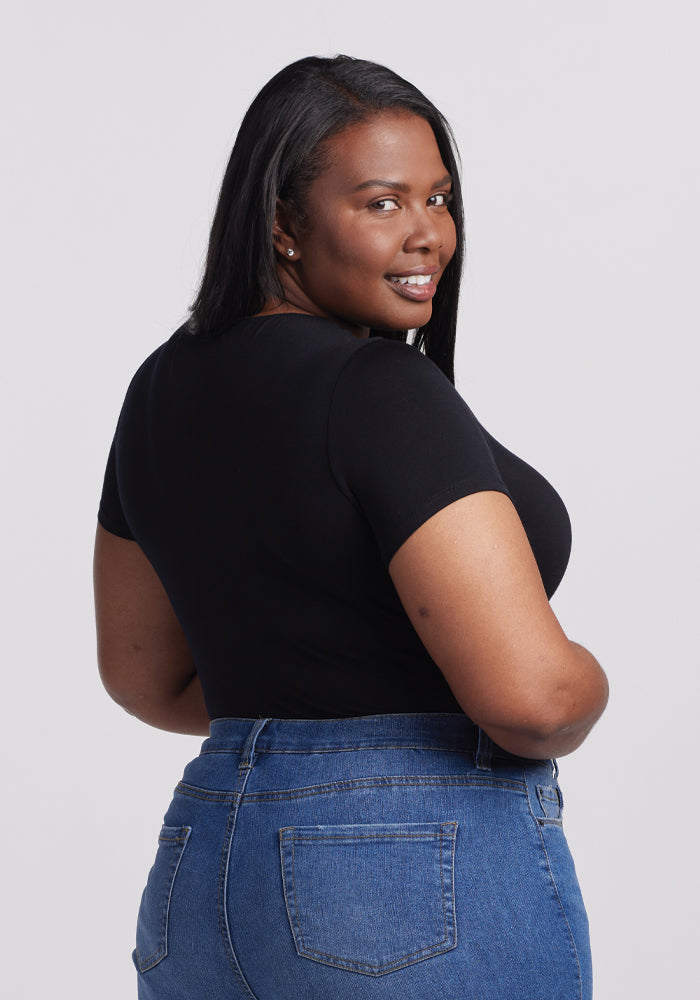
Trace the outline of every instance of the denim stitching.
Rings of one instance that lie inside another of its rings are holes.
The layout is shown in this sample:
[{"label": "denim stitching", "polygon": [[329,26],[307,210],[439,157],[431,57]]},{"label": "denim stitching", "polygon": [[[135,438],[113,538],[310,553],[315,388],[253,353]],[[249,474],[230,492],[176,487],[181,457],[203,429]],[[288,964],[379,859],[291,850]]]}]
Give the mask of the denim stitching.
[{"label": "denim stitching", "polygon": [[578,977],[579,989],[578,1000],[583,1000],[583,982],[578,952],[572,930],[565,911],[552,869],[542,830],[543,823],[533,814],[530,794],[528,794],[528,804],[530,815],[535,822],[535,826],[545,858],[551,884],[553,888],[560,911],[565,923],[574,955],[578,972]]},{"label": "denim stitching", "polygon": [[[543,786],[537,785],[536,788],[537,797],[544,815],[536,818],[541,825],[553,825],[563,827],[563,821],[561,813],[561,797],[556,793],[556,789],[549,786]],[[557,809],[557,816],[552,816],[548,815],[545,805],[546,802],[556,805]],[[555,793],[553,795],[546,794],[547,790]]]},{"label": "denim stitching", "polygon": [[443,824],[441,827],[439,837],[439,860],[440,880],[443,914],[443,940],[446,941],[448,936],[447,931],[447,920],[445,902],[445,892],[443,866]]},{"label": "denim stitching", "polygon": [[251,730],[243,750],[248,750],[248,757],[241,760],[239,767],[239,781],[240,791],[233,796],[228,816],[219,872],[219,923],[224,942],[224,948],[235,977],[251,1000],[258,1000],[244,976],[235,954],[228,924],[227,905],[227,886],[232,840],[243,791],[251,771],[255,752],[255,741],[267,720],[256,720]]},{"label": "denim stitching", "polygon": [[[492,775],[488,779],[475,775],[470,777],[444,776],[390,776],[378,779],[348,779],[311,786],[304,786],[294,789],[275,790],[255,792],[247,792],[242,796],[246,803],[265,801],[286,800],[339,791],[377,787],[412,787],[439,784],[451,786],[467,786],[472,785],[482,788],[490,788],[522,794],[526,793],[524,783],[514,779],[493,779]],[[176,787],[176,792],[206,801],[220,801],[233,800],[240,793],[230,791],[205,789],[180,781]]]},{"label": "denim stitching", "polygon": [[[443,862],[443,839],[447,836],[451,845],[452,869],[454,865],[455,842],[457,826],[456,822],[452,821],[441,824],[440,845],[440,864],[442,895],[444,918],[444,923],[445,941],[450,937],[447,926],[447,919],[445,903],[446,894],[445,892]],[[456,939],[456,930],[454,916],[455,905],[454,894],[454,886],[453,879],[451,883],[452,895],[453,923],[453,929]],[[452,828],[451,832],[445,832],[445,827]]]},{"label": "denim stitching", "polygon": [[[322,836],[304,835],[300,835],[294,834],[294,840],[303,843],[314,843],[323,841],[346,840],[352,841],[378,839],[382,840],[391,839],[425,839],[429,841],[434,840],[436,836],[441,837],[442,833],[400,833],[357,834],[355,835],[349,834],[343,834]],[[292,827],[282,829],[296,829]]]},{"label": "denim stitching", "polygon": [[[445,903],[444,875],[442,865],[443,839],[444,835],[443,827],[453,825],[456,829],[457,824],[452,822],[440,824],[440,831],[436,833],[425,832],[412,834],[408,833],[346,834],[319,836],[296,834],[296,827],[287,827],[280,830],[281,845],[285,843],[281,835],[288,831],[291,835],[291,859],[292,883],[295,913],[294,923],[301,945],[309,956],[319,956],[337,961],[326,963],[337,968],[353,968],[366,974],[377,976],[414,964],[419,954],[426,958],[454,948],[456,942],[446,948],[441,947],[449,941]],[[371,966],[367,963],[346,959],[331,953],[326,953],[309,947],[305,944],[300,922],[298,918],[299,910],[297,899],[295,871],[295,841],[314,843],[318,841],[376,839],[424,839],[431,842],[437,837],[439,844],[440,885],[444,917],[443,938],[433,944],[403,956],[394,962],[379,966]],[[454,876],[454,849],[452,855],[452,870]]]},{"label": "denim stitching", "polygon": [[[256,750],[256,754],[300,754],[304,755],[322,753],[337,753],[403,749],[422,750],[450,753],[460,753],[472,755],[476,752],[476,745],[466,747],[462,744],[436,746],[429,743],[412,743],[365,745],[361,743],[345,747],[337,746],[322,748],[311,745],[297,749],[268,748],[264,747]],[[233,754],[237,755],[242,752],[240,747],[232,746],[223,746],[202,749],[199,755],[204,756],[212,754]],[[514,759],[512,755],[492,753],[492,758],[513,763]]]},{"label": "denim stitching", "polygon": [[303,934],[299,915],[300,911],[297,900],[296,878],[295,857],[296,836],[292,833],[292,856],[291,860],[292,864],[291,868],[292,872],[292,885],[294,898],[295,916],[295,920],[297,925],[300,941],[303,948],[305,948]]},{"label": "denim stitching", "polygon": [[575,957],[578,972],[579,990],[579,1000],[582,1000],[583,992],[583,986],[581,970],[578,952],[570,925],[563,906],[552,870],[549,857],[540,825],[538,824],[537,829],[545,856],[550,879],[555,892],[560,909],[565,922]]},{"label": "denim stitching", "polygon": [[247,803],[262,801],[287,800],[342,791],[379,787],[385,788],[394,787],[418,787],[426,785],[466,786],[472,785],[481,788],[489,788],[526,795],[526,787],[523,783],[510,779],[482,779],[477,776],[461,778],[455,777],[423,776],[397,776],[393,778],[375,780],[365,779],[353,779],[310,786],[303,786],[297,789],[274,790],[245,793],[244,799]]},{"label": "denim stitching", "polygon": [[142,958],[137,947],[135,951],[140,971],[143,973],[154,967],[167,956],[168,951],[167,936],[167,928],[170,905],[175,878],[191,831],[191,827],[185,826],[178,829],[187,833],[173,837],[159,836],[157,842],[167,844],[182,844],[181,848],[174,853],[167,871],[165,883],[168,887],[167,895],[162,899],[159,939],[158,946],[148,955]]},{"label": "denim stitching", "polygon": [[[167,955],[167,920],[171,890],[162,898],[161,907],[159,936],[157,946],[149,955],[142,957],[136,948],[140,971],[145,972],[154,967]],[[171,859],[164,883],[170,887],[176,870],[177,855]]]},{"label": "denim stitching", "polygon": [[450,823],[454,828],[451,837],[450,872],[450,897],[452,901],[452,916],[453,948],[457,946],[457,930],[456,907],[455,884],[455,864],[456,842],[458,827],[458,822]]},{"label": "denim stitching", "polygon": [[190,785],[184,782],[179,782],[175,789],[176,792],[193,798],[205,801],[225,802],[230,800],[232,806],[238,796],[238,792],[208,790],[206,789],[201,789],[197,786]]},{"label": "denim stitching", "polygon": [[294,922],[290,911],[287,888],[287,861],[285,853],[285,841],[283,835],[284,831],[280,830],[278,835],[279,839],[279,848],[282,877],[283,899],[284,897],[285,908],[292,933],[292,936],[297,953],[300,955],[294,931]]},{"label": "denim stitching", "polygon": [[226,886],[229,851],[232,836],[241,796],[236,795],[233,800],[228,815],[219,873],[219,919],[220,929],[225,945],[224,949],[235,977],[249,996],[256,1000],[242,976],[242,972],[238,967],[236,958],[232,954],[232,945],[227,924],[226,911]]}]

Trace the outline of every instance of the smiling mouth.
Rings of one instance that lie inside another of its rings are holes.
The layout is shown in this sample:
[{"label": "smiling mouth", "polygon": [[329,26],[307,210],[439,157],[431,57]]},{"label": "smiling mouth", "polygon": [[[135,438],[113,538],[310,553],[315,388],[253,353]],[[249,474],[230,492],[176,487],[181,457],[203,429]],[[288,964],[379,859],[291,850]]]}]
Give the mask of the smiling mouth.
[{"label": "smiling mouth", "polygon": [[427,284],[431,282],[431,275],[425,274],[414,274],[416,275],[404,276],[389,276],[389,280],[393,283],[419,285]]},{"label": "smiling mouth", "polygon": [[395,292],[403,297],[413,301],[422,302],[432,299],[437,289],[437,285],[433,280],[433,276],[428,274],[415,274],[408,276],[387,276],[386,280]]}]

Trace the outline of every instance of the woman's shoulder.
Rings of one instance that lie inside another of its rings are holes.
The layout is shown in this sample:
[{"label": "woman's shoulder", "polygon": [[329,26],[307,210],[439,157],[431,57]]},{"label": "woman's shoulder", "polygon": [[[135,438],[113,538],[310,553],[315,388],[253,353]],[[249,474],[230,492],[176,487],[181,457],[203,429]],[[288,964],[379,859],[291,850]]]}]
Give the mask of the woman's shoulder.
[{"label": "woman's shoulder", "polygon": [[194,391],[199,387],[263,377],[267,379],[310,380],[317,385],[324,384],[345,396],[380,396],[387,402],[397,394],[403,398],[433,394],[454,398],[456,392],[452,384],[437,366],[418,348],[401,340],[383,336],[357,337],[329,319],[300,314],[243,317],[216,337],[195,335],[185,322],[139,364],[129,384],[127,398],[141,398],[144,393],[149,396],[159,387],[176,386],[178,393]]},{"label": "woman's shoulder", "polygon": [[338,374],[335,397],[345,407],[355,399],[355,405],[376,409],[397,408],[410,418],[412,411],[442,413],[445,409],[465,411],[473,417],[467,405],[453,384],[435,362],[418,347],[401,340],[377,336],[357,341],[357,348],[348,351]]},{"label": "woman's shoulder", "polygon": [[450,384],[437,367],[416,348],[402,341],[379,335],[367,337],[357,336],[330,319],[296,313],[248,317],[239,320],[217,338],[204,342],[204,338],[190,336],[188,345],[180,343],[179,351],[188,349],[202,358],[217,358],[220,365],[230,370],[256,369],[269,375],[274,370],[302,378],[312,375],[324,382],[339,380],[350,383],[359,380],[365,384],[372,382],[381,385],[410,375],[410,369],[432,370],[451,388]]}]

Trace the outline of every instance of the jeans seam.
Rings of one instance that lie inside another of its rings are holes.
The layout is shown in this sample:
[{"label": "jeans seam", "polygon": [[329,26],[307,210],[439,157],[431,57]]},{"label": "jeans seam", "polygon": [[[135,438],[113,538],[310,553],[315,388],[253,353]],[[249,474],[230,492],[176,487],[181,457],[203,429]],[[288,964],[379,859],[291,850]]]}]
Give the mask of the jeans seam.
[{"label": "jeans seam", "polygon": [[[350,840],[354,841],[363,840],[422,839],[433,840],[436,834],[431,833],[398,833],[386,834],[378,833],[373,834],[313,836],[293,835],[293,841],[312,843],[324,841]],[[437,837],[443,837],[442,831]]]},{"label": "jeans seam", "polygon": [[177,793],[204,801],[225,802],[230,801],[233,805],[233,801],[238,793],[232,791],[203,789],[184,782],[179,782],[175,789]]},{"label": "jeans seam", "polygon": [[427,785],[464,786],[472,785],[481,788],[494,788],[498,790],[520,794],[526,794],[526,784],[511,779],[495,780],[491,778],[486,780],[477,776],[472,778],[426,777],[399,776],[395,779],[382,778],[376,781],[370,781],[366,779],[350,779],[291,789],[263,791],[254,791],[244,794],[246,802],[286,800],[336,792],[377,787],[387,788],[394,786],[406,787]]},{"label": "jeans seam", "polygon": [[[314,746],[310,746],[291,749],[272,747],[256,749],[256,754],[289,755],[300,754],[306,756],[311,754],[344,753],[352,753],[368,751],[399,750],[424,750],[432,752],[458,753],[473,757],[476,752],[476,746],[465,747],[464,745],[446,746],[436,746],[429,743],[401,743],[393,744],[334,746],[325,748]],[[199,756],[203,756],[219,754],[240,754],[242,748],[234,746],[220,746],[201,750]],[[513,763],[515,758],[506,754],[491,753],[492,760],[498,760]]]},{"label": "jeans seam", "polygon": [[[243,797],[247,803],[262,801],[281,801],[334,792],[377,787],[412,787],[426,785],[465,786],[475,786],[479,788],[493,788],[498,790],[520,794],[526,794],[525,783],[516,779],[473,776],[464,777],[440,776],[406,776],[400,775],[383,777],[375,780],[367,778],[347,779],[296,788],[246,792]],[[239,793],[228,790],[211,790],[202,788],[180,781],[176,787],[176,792],[206,801],[224,802],[233,798]]]},{"label": "jeans seam", "polygon": [[[165,884],[168,889],[167,895],[162,902],[159,937],[158,945],[149,955],[141,956],[137,946],[135,952],[140,972],[145,973],[159,964],[168,955],[168,925],[171,899],[175,880],[192,828],[187,826],[177,828],[182,832],[174,837],[159,835],[158,843],[181,845],[171,858],[165,879]],[[182,831],[186,831],[183,836]]]},{"label": "jeans seam", "polygon": [[236,795],[228,816],[220,865],[219,880],[219,910],[220,928],[224,941],[225,950],[235,977],[251,1000],[257,1000],[244,977],[236,956],[230,934],[226,912],[226,897],[228,862],[232,838],[240,802],[240,795]]},{"label": "jeans seam", "polygon": [[447,941],[448,936],[447,929],[447,919],[445,903],[445,890],[443,864],[443,850],[444,824],[440,826],[439,843],[439,864],[440,876],[441,898],[443,913],[443,941]]},{"label": "jeans seam", "polygon": [[452,948],[456,948],[458,941],[458,931],[456,907],[455,874],[455,862],[457,846],[457,842],[458,822],[448,824],[453,827],[451,839],[450,870],[450,884],[449,888],[452,907],[452,925],[453,937]]},{"label": "jeans seam", "polygon": [[248,750],[248,757],[239,765],[239,787],[234,795],[231,807],[229,811],[221,858],[219,874],[219,918],[220,928],[224,941],[224,948],[235,976],[243,989],[251,1000],[258,1000],[244,976],[234,949],[229,926],[227,910],[227,899],[228,877],[232,844],[239,809],[245,786],[250,775],[255,754],[255,740],[265,722],[259,719],[253,727],[246,743],[246,747],[251,744]]},{"label": "jeans seam", "polygon": [[[148,955],[142,957],[137,947],[136,954],[140,970],[143,973],[154,967],[167,956],[167,921],[169,909],[169,901],[170,893],[162,900],[159,927],[159,935],[157,947]],[[165,880],[166,885],[170,886],[177,868],[178,856],[173,856],[167,871]]]},{"label": "jeans seam", "polygon": [[583,992],[583,983],[580,962],[578,952],[569,921],[566,915],[555,879],[552,871],[549,857],[540,825],[537,823],[537,830],[544,853],[551,882],[554,889],[559,907],[563,918],[565,922],[576,961],[576,966],[578,974],[579,1000],[582,1000]]},{"label": "jeans seam", "polygon": [[541,827],[548,822],[556,825],[563,826],[562,821],[548,821],[534,815],[531,800],[532,792],[528,788],[528,808],[536,830],[544,855],[551,885],[554,891],[558,907],[565,924],[575,959],[578,976],[578,1000],[583,1000],[583,978],[578,951],[572,930],[562,902],[558,887],[553,873],[549,856]]}]

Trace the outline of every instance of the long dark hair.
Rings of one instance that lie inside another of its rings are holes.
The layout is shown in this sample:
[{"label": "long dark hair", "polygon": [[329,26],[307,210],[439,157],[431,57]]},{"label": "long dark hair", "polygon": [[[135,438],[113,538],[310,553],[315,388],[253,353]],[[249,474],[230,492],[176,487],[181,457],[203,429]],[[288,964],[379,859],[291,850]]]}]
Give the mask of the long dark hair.
[{"label": "long dark hair", "polygon": [[[188,327],[196,335],[217,336],[240,318],[258,313],[267,301],[284,297],[275,262],[272,231],[278,197],[302,211],[305,191],[325,167],[323,141],[376,113],[394,110],[411,112],[426,120],[432,128],[441,157],[453,180],[453,196],[450,206],[457,230],[457,248],[438,285],[429,322],[415,333],[413,340],[454,383],[454,350],[459,290],[464,250],[463,211],[457,152],[450,126],[439,111],[416,87],[382,65],[342,55],[331,58],[307,57],[285,67],[266,84],[253,101],[242,122],[224,176],[210,236],[206,264],[201,286],[191,309]],[[371,331],[373,335],[406,341],[407,331]]]}]

